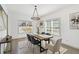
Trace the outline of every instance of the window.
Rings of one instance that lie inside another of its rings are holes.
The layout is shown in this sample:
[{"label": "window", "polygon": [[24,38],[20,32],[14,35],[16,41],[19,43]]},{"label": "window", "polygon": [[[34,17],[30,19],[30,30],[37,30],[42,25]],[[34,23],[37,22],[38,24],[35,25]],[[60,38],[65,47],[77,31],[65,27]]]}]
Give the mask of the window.
[{"label": "window", "polygon": [[56,35],[60,36],[60,20],[53,20],[53,34]]},{"label": "window", "polygon": [[19,28],[19,33],[31,33],[32,31],[32,22],[30,21],[19,20],[18,23],[19,21],[19,26],[18,24]]},{"label": "window", "polygon": [[60,36],[60,20],[58,19],[52,19],[54,20],[50,20],[44,21],[44,25],[40,28],[43,29],[42,32],[51,33],[49,34]]}]

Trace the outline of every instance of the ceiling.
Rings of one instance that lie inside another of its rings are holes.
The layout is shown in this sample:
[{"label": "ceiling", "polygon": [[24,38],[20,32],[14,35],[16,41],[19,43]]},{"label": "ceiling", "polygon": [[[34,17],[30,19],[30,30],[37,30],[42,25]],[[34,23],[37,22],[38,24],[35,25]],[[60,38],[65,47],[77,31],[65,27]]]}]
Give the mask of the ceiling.
[{"label": "ceiling", "polygon": [[[8,11],[15,12],[23,14],[30,16],[32,16],[34,9],[34,4],[6,4],[6,6],[8,10]],[[38,14],[41,16],[45,15],[49,13],[54,12],[57,10],[64,8],[69,5],[67,4],[37,4],[37,9],[38,7],[37,11],[38,9]]]}]

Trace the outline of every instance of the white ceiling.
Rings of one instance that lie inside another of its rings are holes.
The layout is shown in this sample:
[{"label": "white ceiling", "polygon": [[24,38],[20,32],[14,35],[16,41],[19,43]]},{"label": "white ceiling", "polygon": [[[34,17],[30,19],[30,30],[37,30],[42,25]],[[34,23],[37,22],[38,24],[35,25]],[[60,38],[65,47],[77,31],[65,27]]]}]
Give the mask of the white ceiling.
[{"label": "white ceiling", "polygon": [[[10,11],[15,12],[23,14],[30,16],[32,16],[34,9],[34,4],[7,4],[6,6],[9,12]],[[57,10],[62,9],[64,7],[68,6],[68,4],[38,4],[37,6],[38,10],[38,14],[41,16],[45,15],[49,13],[54,12]]]}]

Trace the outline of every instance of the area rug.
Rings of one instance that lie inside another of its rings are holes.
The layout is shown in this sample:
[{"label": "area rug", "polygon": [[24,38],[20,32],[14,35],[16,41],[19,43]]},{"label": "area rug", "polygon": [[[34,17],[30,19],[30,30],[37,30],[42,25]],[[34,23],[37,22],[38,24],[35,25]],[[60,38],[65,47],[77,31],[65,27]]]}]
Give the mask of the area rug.
[{"label": "area rug", "polygon": [[[63,54],[69,50],[63,47],[60,47],[60,54]],[[52,51],[48,50],[47,53],[48,54],[52,54]],[[57,51],[55,54],[59,54]]]},{"label": "area rug", "polygon": [[69,50],[63,47],[60,47],[60,53],[63,54]]}]

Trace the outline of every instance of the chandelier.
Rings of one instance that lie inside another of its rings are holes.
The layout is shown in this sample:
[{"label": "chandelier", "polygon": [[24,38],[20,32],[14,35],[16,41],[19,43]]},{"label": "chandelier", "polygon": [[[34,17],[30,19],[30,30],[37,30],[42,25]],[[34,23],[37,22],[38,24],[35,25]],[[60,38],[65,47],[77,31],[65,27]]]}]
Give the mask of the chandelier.
[{"label": "chandelier", "polygon": [[[33,14],[34,15],[30,18],[33,20],[40,20],[40,18],[37,11],[37,6],[35,4],[34,8],[35,7]],[[35,13],[36,11],[36,15],[35,17]]]}]

